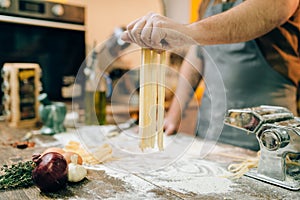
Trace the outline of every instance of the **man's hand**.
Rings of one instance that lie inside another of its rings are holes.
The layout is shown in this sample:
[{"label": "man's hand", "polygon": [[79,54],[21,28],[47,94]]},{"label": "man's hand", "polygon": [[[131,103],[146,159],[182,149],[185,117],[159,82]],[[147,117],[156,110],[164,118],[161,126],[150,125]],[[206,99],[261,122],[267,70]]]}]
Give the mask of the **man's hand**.
[{"label": "man's hand", "polygon": [[125,41],[131,43],[135,43],[142,47],[154,49],[167,50],[174,49],[179,47],[188,46],[192,45],[197,43],[189,36],[190,30],[184,25],[176,22],[168,18],[158,14],[153,13],[149,13],[149,14],[138,19],[130,23],[127,27],[127,31],[124,32],[121,38]]},{"label": "man's hand", "polygon": [[171,135],[176,134],[179,128],[180,122],[180,117],[176,116],[171,116],[169,115],[165,118],[164,123],[164,131],[166,135]]}]

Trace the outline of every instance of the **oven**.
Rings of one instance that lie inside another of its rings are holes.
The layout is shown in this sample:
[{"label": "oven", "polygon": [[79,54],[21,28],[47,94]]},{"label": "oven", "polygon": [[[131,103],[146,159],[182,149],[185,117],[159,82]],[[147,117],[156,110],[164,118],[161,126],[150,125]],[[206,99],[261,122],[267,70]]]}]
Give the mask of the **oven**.
[{"label": "oven", "polygon": [[[85,58],[85,26],[84,21],[85,11],[84,7],[39,0],[2,0],[0,3],[0,65],[1,69],[5,63],[39,63],[41,70],[41,74],[42,92],[47,93],[50,100],[69,100],[72,96],[72,89],[76,88],[75,94],[81,96],[81,89],[83,85],[76,85],[76,87],[72,87],[79,69]],[[0,111],[3,112],[3,106],[1,106]],[[81,83],[80,80],[75,83]],[[3,97],[2,91],[0,96]],[[1,84],[3,81],[1,77]]]}]

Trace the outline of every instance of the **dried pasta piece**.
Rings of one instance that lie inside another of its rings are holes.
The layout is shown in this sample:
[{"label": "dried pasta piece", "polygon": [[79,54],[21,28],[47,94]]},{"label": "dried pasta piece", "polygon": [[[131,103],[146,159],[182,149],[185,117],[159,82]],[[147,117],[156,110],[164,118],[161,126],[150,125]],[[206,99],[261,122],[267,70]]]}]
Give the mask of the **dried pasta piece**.
[{"label": "dried pasta piece", "polygon": [[112,147],[108,144],[103,144],[101,147],[97,148],[97,149],[94,153],[95,158],[101,163],[102,163],[112,158]]},{"label": "dried pasta piece", "polygon": [[83,148],[80,144],[79,142],[73,141],[69,141],[69,142],[64,148],[65,151],[71,151],[78,154],[82,157],[84,165],[85,164],[92,164],[90,165],[100,164],[107,161],[112,160],[112,147],[108,144],[104,144],[96,149],[93,153],[90,153]]}]

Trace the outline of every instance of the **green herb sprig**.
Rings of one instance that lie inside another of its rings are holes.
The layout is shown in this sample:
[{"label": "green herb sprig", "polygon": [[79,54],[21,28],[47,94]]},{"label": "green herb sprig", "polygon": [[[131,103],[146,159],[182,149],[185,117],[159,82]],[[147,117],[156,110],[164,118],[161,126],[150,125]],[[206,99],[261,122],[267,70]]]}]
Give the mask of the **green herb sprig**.
[{"label": "green herb sprig", "polygon": [[16,164],[10,165],[12,166],[5,165],[4,164],[0,170],[0,190],[9,189],[20,188],[24,188],[32,186],[34,184],[32,180],[32,170],[33,170],[35,166],[34,162],[30,161],[25,161],[27,162],[20,162]]}]

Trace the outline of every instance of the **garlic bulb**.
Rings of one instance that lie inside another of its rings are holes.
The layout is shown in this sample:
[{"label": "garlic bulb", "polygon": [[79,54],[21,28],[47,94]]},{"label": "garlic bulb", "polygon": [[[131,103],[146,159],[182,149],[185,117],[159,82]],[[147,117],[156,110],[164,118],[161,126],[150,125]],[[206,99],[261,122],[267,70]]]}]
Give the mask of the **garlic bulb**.
[{"label": "garlic bulb", "polygon": [[68,166],[68,181],[73,182],[78,182],[84,179],[87,174],[87,170],[81,165],[77,164],[78,155],[75,154],[71,156],[71,162]]}]

